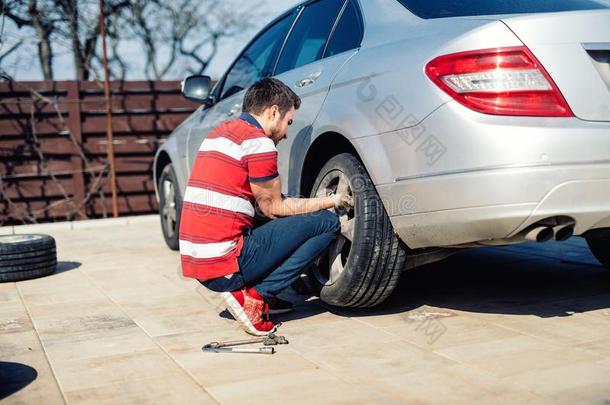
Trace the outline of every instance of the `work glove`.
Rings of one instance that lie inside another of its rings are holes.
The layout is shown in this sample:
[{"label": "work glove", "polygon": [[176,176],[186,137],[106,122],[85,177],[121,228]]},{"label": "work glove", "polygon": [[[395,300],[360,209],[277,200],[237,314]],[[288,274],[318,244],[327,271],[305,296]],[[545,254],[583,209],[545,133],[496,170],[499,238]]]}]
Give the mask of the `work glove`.
[{"label": "work glove", "polygon": [[353,197],[347,194],[333,194],[333,198],[334,208],[337,211],[345,211],[350,210],[348,209],[354,206],[354,204]]}]

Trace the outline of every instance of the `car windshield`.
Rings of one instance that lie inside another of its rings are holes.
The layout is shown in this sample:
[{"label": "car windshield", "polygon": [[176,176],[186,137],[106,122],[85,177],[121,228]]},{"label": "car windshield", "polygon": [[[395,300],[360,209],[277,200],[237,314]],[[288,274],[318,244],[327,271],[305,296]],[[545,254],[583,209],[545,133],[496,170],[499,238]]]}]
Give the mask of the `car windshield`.
[{"label": "car windshield", "polygon": [[610,0],[494,0],[471,0],[467,1],[457,0],[397,0],[418,17],[426,19],[471,16],[509,14],[536,13],[570,11],[600,9],[610,9]]}]

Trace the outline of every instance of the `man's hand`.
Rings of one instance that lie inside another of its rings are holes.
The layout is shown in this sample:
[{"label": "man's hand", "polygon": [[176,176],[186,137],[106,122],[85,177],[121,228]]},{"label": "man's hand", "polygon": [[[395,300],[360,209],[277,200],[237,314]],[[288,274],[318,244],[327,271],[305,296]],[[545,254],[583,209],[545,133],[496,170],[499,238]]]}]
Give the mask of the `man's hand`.
[{"label": "man's hand", "polygon": [[347,194],[335,194],[331,197],[333,197],[333,201],[334,207],[336,211],[342,211],[347,210],[352,207],[354,206],[354,204],[353,197]]},{"label": "man's hand", "polygon": [[277,178],[266,182],[251,182],[250,185],[256,201],[262,212],[267,217],[273,219],[280,217],[310,213],[325,209],[336,207],[334,196],[315,198],[282,198],[281,189],[281,182],[278,176]]}]

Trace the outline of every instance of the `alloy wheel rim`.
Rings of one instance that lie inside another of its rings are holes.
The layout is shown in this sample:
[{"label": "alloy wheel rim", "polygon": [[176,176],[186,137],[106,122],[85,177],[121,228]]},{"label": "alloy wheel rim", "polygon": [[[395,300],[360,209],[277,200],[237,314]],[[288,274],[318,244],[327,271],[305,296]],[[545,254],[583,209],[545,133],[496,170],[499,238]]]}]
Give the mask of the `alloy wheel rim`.
[{"label": "alloy wheel rim", "polygon": [[[338,213],[341,225],[341,232],[323,255],[317,261],[316,266],[313,267],[313,273],[318,282],[323,285],[331,285],[335,283],[344,271],[351,250],[351,246],[354,238],[354,230],[355,224],[354,207],[346,211]],[[316,197],[325,197],[335,193],[343,193],[354,197],[351,182],[347,175],[339,170],[333,170],[326,174],[323,178],[316,192]]]},{"label": "alloy wheel rim", "polygon": [[43,238],[41,235],[6,235],[8,236],[4,236],[0,237],[0,244],[10,244],[23,242],[30,241],[39,240]]},{"label": "alloy wheel rim", "polygon": [[175,192],[175,188],[173,182],[169,180],[164,180],[162,187],[164,199],[164,205],[162,209],[162,214],[165,227],[168,237],[171,238],[175,235],[176,231],[177,220],[177,214]]}]

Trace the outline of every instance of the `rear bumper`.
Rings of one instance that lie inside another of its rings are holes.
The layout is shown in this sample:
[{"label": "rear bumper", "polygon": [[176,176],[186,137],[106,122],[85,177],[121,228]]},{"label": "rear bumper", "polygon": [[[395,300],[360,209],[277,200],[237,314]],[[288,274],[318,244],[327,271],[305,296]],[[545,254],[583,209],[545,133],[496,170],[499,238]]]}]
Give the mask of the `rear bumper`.
[{"label": "rear bumper", "polygon": [[590,229],[610,226],[610,123],[594,123],[572,118],[507,117],[479,114],[453,101],[439,108],[414,127],[357,139],[355,143],[384,202],[396,231],[410,248],[449,246],[510,237],[540,219],[552,216],[570,216],[576,221],[575,234],[579,235]]},{"label": "rear bumper", "polygon": [[606,163],[559,165],[549,165],[541,167],[518,167],[433,176],[402,181],[377,187],[395,229],[401,239],[411,248],[419,248],[456,245],[487,240],[502,239],[512,236],[541,219],[556,216],[569,216],[575,220],[575,236],[592,229],[610,227],[610,161]]}]

